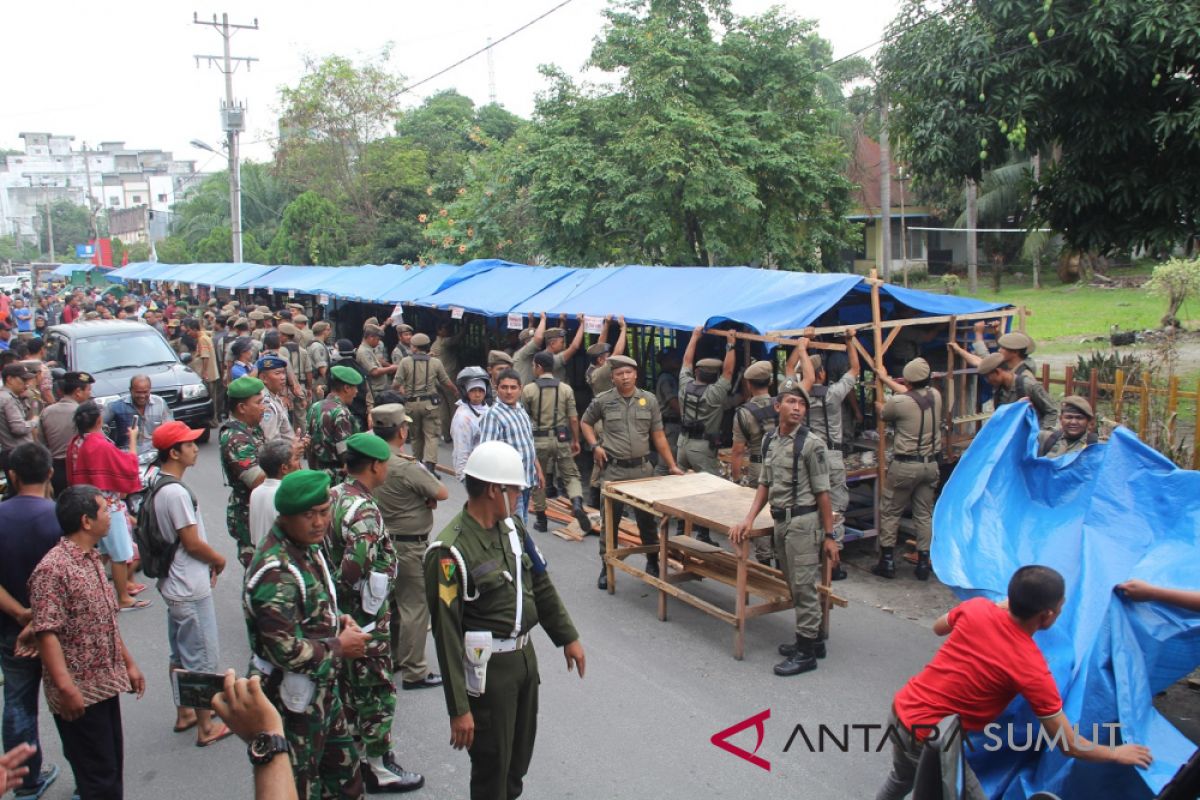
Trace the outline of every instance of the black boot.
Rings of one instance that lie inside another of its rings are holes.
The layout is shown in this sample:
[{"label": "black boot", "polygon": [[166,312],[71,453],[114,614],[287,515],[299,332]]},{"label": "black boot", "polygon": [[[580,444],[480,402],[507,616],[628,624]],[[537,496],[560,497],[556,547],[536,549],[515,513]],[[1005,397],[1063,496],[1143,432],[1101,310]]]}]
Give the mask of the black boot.
[{"label": "black boot", "polygon": [[[821,659],[825,658],[827,654],[825,642],[818,634],[818,639],[813,644],[813,654],[817,659]],[[797,651],[797,643],[784,643],[779,646],[777,650],[780,655],[789,658],[793,657]],[[797,637],[798,642],[801,637]]]},{"label": "black boot", "polygon": [[718,546],[714,540],[712,540],[708,527],[696,526],[694,530],[695,538],[699,541],[712,546]]},{"label": "black boot", "polygon": [[918,560],[915,569],[915,577],[921,581],[927,581],[931,573],[931,568],[929,555],[929,551],[918,551]]},{"label": "black boot", "polygon": [[817,669],[817,663],[815,651],[816,640],[798,636],[796,643],[796,652],[785,660],[774,667],[774,673],[779,676],[791,676]]},{"label": "black boot", "polygon": [[590,519],[584,509],[582,497],[579,496],[571,498],[573,515],[579,523],[581,530],[585,536],[599,534],[592,526]]},{"label": "black boot", "polygon": [[657,555],[647,555],[646,571],[648,575],[656,578],[660,576],[659,559]]},{"label": "black boot", "polygon": [[546,513],[545,511],[538,511],[536,514],[536,520],[534,526],[534,530],[540,532],[548,532],[548,523]]},{"label": "black boot", "polygon": [[436,466],[436,462],[424,462],[424,465],[431,475],[437,476]]},{"label": "black boot", "polygon": [[589,505],[596,509],[602,509],[602,497],[600,487],[592,487],[589,492],[590,496],[589,501]]},{"label": "black boot", "polygon": [[545,496],[549,499],[557,498],[559,494],[557,487],[554,482],[549,482],[545,488]]},{"label": "black boot", "polygon": [[894,548],[890,546],[881,547],[881,553],[879,562],[871,568],[871,572],[878,576],[889,579],[895,579],[896,573],[894,559]]},{"label": "black boot", "polygon": [[831,579],[834,581],[839,581],[844,580],[848,577],[847,573],[843,568],[840,562],[840,563],[831,570]]},{"label": "black boot", "polygon": [[605,591],[608,589],[607,572],[606,567],[602,565],[598,580],[597,581],[597,588]]}]

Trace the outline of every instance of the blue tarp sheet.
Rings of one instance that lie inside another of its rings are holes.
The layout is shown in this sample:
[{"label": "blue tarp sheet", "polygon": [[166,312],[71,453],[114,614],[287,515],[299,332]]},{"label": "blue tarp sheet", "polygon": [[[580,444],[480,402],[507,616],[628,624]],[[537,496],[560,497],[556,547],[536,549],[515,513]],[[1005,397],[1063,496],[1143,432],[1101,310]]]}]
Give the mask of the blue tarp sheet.
[{"label": "blue tarp sheet", "polygon": [[[492,317],[503,316],[523,301],[578,271],[565,267],[538,267],[513,265],[500,269],[493,268],[481,271],[466,279],[460,279],[458,275],[442,284],[446,287],[431,294],[416,297],[411,301],[416,305],[444,309],[454,307],[460,307],[470,312]],[[469,263],[463,270],[472,268]]]},{"label": "blue tarp sheet", "polygon": [[[1155,763],[1148,769],[1078,762],[1055,752],[984,752],[978,746],[969,758],[992,798],[1022,800],[1040,789],[1069,798],[1149,798],[1156,794],[1197,748],[1152,707],[1153,696],[1200,664],[1200,615],[1156,603],[1130,603],[1111,591],[1115,585],[1133,577],[1169,587],[1196,589],[1200,547],[1200,473],[1179,469],[1123,428],[1117,428],[1109,442],[1054,461],[1036,457],[1036,417],[1028,403],[1004,405],[982,429],[956,467],[935,507],[932,558],[938,577],[960,597],[985,596],[995,600],[1004,598],[1009,577],[1020,566],[1036,563],[1056,568],[1066,580],[1066,603],[1055,626],[1035,636],[1059,687],[1066,715],[1089,740],[1096,729],[1107,744],[1106,723],[1119,722],[1121,739],[1150,747]],[[1037,725],[1028,706],[1019,696],[998,722]],[[1013,739],[1019,746],[1029,740],[1023,732]]]}]

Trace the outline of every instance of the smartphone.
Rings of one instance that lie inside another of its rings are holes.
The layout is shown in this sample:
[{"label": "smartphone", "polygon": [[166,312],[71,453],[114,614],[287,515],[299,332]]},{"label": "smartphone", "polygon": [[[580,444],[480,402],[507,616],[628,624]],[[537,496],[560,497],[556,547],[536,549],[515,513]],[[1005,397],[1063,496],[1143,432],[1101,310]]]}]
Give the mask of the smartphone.
[{"label": "smartphone", "polygon": [[211,702],[213,697],[224,689],[225,675],[181,670],[174,670],[171,676],[175,705],[183,707],[211,710]]},{"label": "smartphone", "polygon": [[361,631],[366,634],[373,633],[376,627],[376,622],[371,622],[361,628]]}]

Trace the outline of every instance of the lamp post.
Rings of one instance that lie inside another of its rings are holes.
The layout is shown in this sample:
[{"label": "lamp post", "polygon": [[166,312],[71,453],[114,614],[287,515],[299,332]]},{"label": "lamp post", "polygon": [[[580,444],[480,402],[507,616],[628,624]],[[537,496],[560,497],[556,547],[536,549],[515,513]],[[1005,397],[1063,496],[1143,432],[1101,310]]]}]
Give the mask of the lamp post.
[{"label": "lamp post", "polygon": [[[228,157],[228,169],[230,188],[232,263],[239,263],[243,261],[241,208],[240,160],[238,156],[237,138],[234,131],[229,132],[229,144],[224,148]],[[220,151],[200,140],[194,139],[189,143],[198,149],[210,152],[217,155],[223,155]]]}]

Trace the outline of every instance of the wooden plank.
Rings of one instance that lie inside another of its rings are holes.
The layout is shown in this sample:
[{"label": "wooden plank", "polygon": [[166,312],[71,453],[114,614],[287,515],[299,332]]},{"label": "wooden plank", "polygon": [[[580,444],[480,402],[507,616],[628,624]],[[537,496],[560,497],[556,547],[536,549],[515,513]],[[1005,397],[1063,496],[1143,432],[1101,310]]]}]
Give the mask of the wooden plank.
[{"label": "wooden plank", "polygon": [[1178,376],[1172,374],[1169,381],[1166,410],[1168,422],[1167,434],[1169,443],[1174,446],[1175,435],[1176,431],[1176,420],[1178,407],[1179,383]]},{"label": "wooden plank", "polygon": [[1099,415],[1098,402],[1098,372],[1096,368],[1090,369],[1088,389],[1089,395],[1089,401],[1095,414]]},{"label": "wooden plank", "polygon": [[[836,334],[844,331],[846,326],[837,326],[813,327],[798,329],[784,329],[768,331],[767,335],[790,337],[803,336],[814,336]],[[882,329],[923,325],[941,324],[949,320],[949,315],[935,315],[926,317],[907,318],[897,320],[879,321],[878,326]],[[955,315],[959,321],[992,320],[1012,317],[1018,314],[1017,308],[982,312]],[[857,326],[861,328],[876,326],[873,324]]]},{"label": "wooden plank", "polygon": [[1146,441],[1149,425],[1150,410],[1149,406],[1148,377],[1144,374],[1140,390],[1140,403],[1138,429],[1138,436],[1144,442]]},{"label": "wooden plank", "polygon": [[1117,424],[1121,424],[1122,418],[1123,397],[1125,386],[1125,377],[1123,369],[1117,369],[1115,375],[1115,381],[1113,387],[1113,417]]},{"label": "wooden plank", "polygon": [[877,352],[877,357],[881,358],[890,348],[903,328],[895,327],[891,331],[879,350]]},{"label": "wooden plank", "polygon": [[[708,473],[687,473],[681,476],[657,476],[627,481],[614,481],[606,483],[605,492],[619,493],[622,498],[642,503],[651,509],[654,503],[663,500],[685,497],[719,490],[731,486],[730,481]],[[748,487],[734,487],[744,489],[754,494]]]},{"label": "wooden plank", "polygon": [[[948,374],[945,380],[946,388],[946,399],[944,411],[948,432],[952,433],[953,427],[953,412],[955,404],[955,350],[947,345],[947,370]],[[943,440],[944,448],[943,452],[944,458],[948,460],[951,456],[952,435],[946,435]],[[957,321],[957,316],[951,316],[949,323],[950,335],[952,338]]]},{"label": "wooden plank", "polygon": [[1065,367],[1064,388],[1064,395],[1069,396],[1074,394],[1074,367],[1070,365]]},{"label": "wooden plank", "polygon": [[[654,503],[655,511],[701,525],[721,534],[727,534],[730,528],[743,521],[754,499],[755,491],[747,487],[736,486],[725,480],[726,488],[683,497],[663,499]],[[768,509],[764,507],[754,521],[754,526],[750,532],[753,537],[773,533],[774,525]]]},{"label": "wooden plank", "polygon": [[[798,338],[810,335],[803,332],[787,336],[776,334],[755,334],[740,332],[735,332],[735,338],[745,341],[746,343],[755,342],[773,343],[785,346],[795,346]],[[827,342],[810,340],[807,344],[808,349],[836,351],[846,351],[846,345],[834,342]],[[720,329],[707,329],[705,333],[724,337],[728,331]]]},{"label": "wooden plank", "polygon": [[876,458],[878,477],[875,488],[875,514],[874,527],[880,528],[879,512],[882,502],[882,490],[886,477],[886,445],[885,424],[878,409],[884,398],[884,385],[877,368],[882,362],[882,339],[882,319],[879,289],[876,271],[872,269],[871,274],[872,281],[871,290],[872,328],[874,349],[878,360],[870,360],[875,377],[875,394],[874,399],[876,406],[875,412],[877,437]]}]

